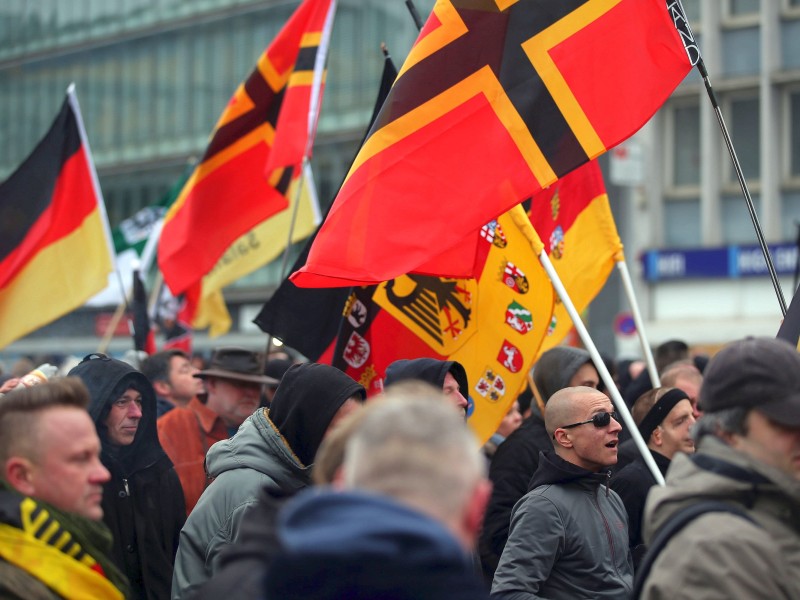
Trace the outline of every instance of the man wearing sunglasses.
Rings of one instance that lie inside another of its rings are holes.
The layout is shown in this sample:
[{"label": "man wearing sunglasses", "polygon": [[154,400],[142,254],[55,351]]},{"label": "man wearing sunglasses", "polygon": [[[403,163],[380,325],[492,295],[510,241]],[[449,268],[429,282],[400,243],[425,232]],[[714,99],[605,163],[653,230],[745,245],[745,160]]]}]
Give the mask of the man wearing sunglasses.
[{"label": "man wearing sunglasses", "polygon": [[571,387],[558,391],[550,398],[545,415],[546,430],[551,437],[554,450],[540,455],[538,468],[530,484],[529,491],[513,509],[509,537],[493,580],[491,600],[515,600],[523,598],[578,599],[627,598],[632,590],[633,571],[628,542],[626,511],[618,495],[608,487],[609,467],[617,462],[618,437],[621,427],[608,397],[590,387]]}]

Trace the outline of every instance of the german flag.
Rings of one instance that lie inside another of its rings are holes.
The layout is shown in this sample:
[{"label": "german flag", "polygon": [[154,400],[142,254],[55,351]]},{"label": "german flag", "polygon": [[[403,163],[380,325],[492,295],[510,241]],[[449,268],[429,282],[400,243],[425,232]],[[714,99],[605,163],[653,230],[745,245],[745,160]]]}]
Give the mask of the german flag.
[{"label": "german flag", "polygon": [[109,273],[113,270],[113,253],[107,219],[74,91],[71,86],[60,111],[48,132],[25,161],[0,187],[0,312],[3,322],[0,328],[0,348],[74,310],[106,286]]},{"label": "german flag", "polygon": [[[532,223],[543,242],[551,262],[578,312],[583,311],[601,290],[616,263],[624,259],[623,246],[618,234],[599,166],[595,159],[568,174],[533,197],[529,215]],[[572,328],[572,321],[563,305],[558,300],[554,309],[550,335],[543,342],[540,353],[558,345]]]},{"label": "german flag", "polygon": [[324,77],[324,60],[332,23],[334,4],[331,0],[304,0],[258,61],[256,68],[245,82],[239,86],[216,125],[205,153],[166,216],[159,246],[158,261],[165,280],[174,295],[184,292],[212,269],[231,244],[254,227],[289,206],[286,195],[293,173],[297,173],[304,156],[309,156],[316,122],[316,115],[319,107]]},{"label": "german flag", "polygon": [[652,116],[692,67],[688,54],[663,0],[439,0],[402,68],[385,106],[356,159],[311,250],[306,266],[291,277],[301,288],[372,284],[410,273],[462,277],[475,276],[476,233],[481,226],[634,133]]}]

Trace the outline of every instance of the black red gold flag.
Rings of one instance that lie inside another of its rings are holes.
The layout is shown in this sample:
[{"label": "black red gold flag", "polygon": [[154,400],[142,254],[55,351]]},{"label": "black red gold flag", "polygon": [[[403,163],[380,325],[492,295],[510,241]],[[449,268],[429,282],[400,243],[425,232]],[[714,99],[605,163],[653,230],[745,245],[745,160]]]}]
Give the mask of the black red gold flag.
[{"label": "black red gold flag", "polygon": [[1,348],[77,308],[106,286],[108,275],[113,269],[113,251],[107,218],[76,97],[71,86],[60,111],[46,135],[16,171],[0,185],[0,313],[2,317],[0,344]]}]

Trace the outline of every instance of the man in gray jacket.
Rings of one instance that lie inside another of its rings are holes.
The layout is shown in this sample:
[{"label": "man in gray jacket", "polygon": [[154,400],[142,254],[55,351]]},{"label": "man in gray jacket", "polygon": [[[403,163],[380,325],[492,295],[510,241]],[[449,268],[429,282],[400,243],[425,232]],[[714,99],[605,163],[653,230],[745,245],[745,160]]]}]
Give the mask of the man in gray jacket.
[{"label": "man in gray jacket", "polygon": [[698,450],[694,456],[675,455],[664,487],[651,490],[645,510],[644,541],[651,545],[655,532],[676,514],[702,501],[716,500],[743,511],[747,517],[720,510],[704,512],[675,534],[657,555],[640,598],[773,599],[800,598],[800,408],[800,356],[795,348],[782,341],[769,338],[751,338],[730,344],[710,360],[700,392],[700,408],[704,413],[692,430]]},{"label": "man in gray jacket", "polygon": [[512,513],[509,536],[493,580],[491,600],[575,599],[627,598],[632,590],[633,572],[628,543],[626,511],[618,495],[608,488],[608,467],[616,462],[618,438],[621,429],[608,396],[590,387],[571,387],[558,391],[550,398],[545,415],[545,425],[554,445],[554,453],[542,453],[528,493],[517,503]]},{"label": "man in gray jacket", "polygon": [[172,585],[172,599],[186,598],[215,574],[219,566],[220,552],[238,539],[245,514],[255,506],[263,487],[290,494],[310,485],[309,473],[319,446],[328,430],[345,416],[360,406],[366,395],[364,387],[336,368],[316,363],[305,363],[292,366],[284,375],[269,409],[257,409],[242,425],[234,437],[215,443],[207,453],[206,466],[209,476],[216,478],[203,493],[181,532]]}]

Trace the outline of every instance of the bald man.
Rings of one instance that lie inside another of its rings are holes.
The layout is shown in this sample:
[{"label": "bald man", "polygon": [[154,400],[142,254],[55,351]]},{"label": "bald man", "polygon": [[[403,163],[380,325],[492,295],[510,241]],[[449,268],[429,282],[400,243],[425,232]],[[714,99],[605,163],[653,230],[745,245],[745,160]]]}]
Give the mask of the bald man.
[{"label": "bald man", "polygon": [[618,439],[621,428],[609,398],[594,388],[580,386],[562,389],[550,397],[545,415],[545,426],[553,444],[553,452],[542,452],[528,492],[515,507],[512,513],[509,537],[493,580],[491,600],[514,600],[543,597],[548,598],[591,599],[628,597],[632,591],[633,569],[628,543],[626,510],[618,495],[608,488],[609,466],[616,464]]}]

